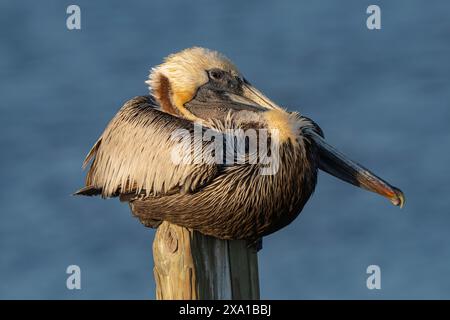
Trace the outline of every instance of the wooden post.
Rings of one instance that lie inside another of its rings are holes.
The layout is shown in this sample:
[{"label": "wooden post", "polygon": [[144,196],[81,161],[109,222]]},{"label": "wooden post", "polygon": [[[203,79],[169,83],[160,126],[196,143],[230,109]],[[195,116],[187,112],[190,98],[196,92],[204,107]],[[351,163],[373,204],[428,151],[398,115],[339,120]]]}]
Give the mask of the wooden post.
[{"label": "wooden post", "polygon": [[257,253],[255,249],[247,247],[247,242],[240,240],[229,241],[217,239],[164,221],[157,229],[153,245],[154,269],[154,274],[156,286],[156,298],[160,300],[183,299],[191,300],[208,299],[250,299],[255,300],[259,299],[259,281],[258,276]]}]

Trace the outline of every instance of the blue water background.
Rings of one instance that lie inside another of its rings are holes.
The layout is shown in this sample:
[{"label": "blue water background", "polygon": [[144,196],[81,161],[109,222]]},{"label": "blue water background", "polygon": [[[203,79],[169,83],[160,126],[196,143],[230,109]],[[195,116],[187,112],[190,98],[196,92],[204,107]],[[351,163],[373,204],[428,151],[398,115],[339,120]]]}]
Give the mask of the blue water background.
[{"label": "blue water background", "polygon": [[[80,168],[84,156],[125,100],[148,92],[144,82],[151,67],[159,63],[167,54],[195,45],[217,49],[231,58],[250,81],[278,103],[313,118],[323,129],[330,143],[402,189],[407,197],[406,207],[401,210],[380,197],[348,185],[322,173],[315,193],[299,218],[284,230],[266,238],[259,259],[262,298],[313,299],[450,298],[450,128],[450,1],[444,1],[205,1],[97,1],[77,0],[82,12],[82,28],[79,32],[66,30],[66,1],[1,1],[0,9],[0,298],[113,299],[154,299],[151,246],[154,233],[131,217],[128,207],[116,200],[72,197],[71,193],[83,185],[84,175]],[[382,30],[370,32],[366,27],[366,9],[369,4],[379,4],[382,11]],[[82,271],[82,290],[66,290],[66,266],[78,264]],[[368,290],[366,286],[366,267],[373,264],[380,265],[382,272],[382,290]]]}]

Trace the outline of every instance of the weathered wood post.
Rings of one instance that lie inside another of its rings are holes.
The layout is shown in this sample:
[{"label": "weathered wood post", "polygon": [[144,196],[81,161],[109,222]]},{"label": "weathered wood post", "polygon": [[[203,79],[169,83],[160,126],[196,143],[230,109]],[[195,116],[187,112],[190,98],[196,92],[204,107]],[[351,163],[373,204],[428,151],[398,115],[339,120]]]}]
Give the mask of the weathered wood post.
[{"label": "weathered wood post", "polygon": [[256,249],[247,247],[247,242],[239,240],[230,241],[217,239],[164,221],[157,229],[153,245],[154,269],[154,274],[156,286],[156,298],[160,300],[177,299],[197,300],[202,299],[259,299],[259,286],[257,256]]}]

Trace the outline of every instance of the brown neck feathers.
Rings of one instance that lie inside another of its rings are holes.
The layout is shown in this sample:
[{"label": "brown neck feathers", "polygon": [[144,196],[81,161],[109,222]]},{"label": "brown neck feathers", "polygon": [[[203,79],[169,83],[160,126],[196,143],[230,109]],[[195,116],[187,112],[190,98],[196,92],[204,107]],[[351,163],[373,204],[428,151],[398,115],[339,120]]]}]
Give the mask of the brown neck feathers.
[{"label": "brown neck feathers", "polygon": [[161,106],[161,109],[165,112],[175,115],[179,115],[179,113],[177,109],[173,104],[171,98],[171,86],[169,81],[168,78],[163,75],[160,75],[159,87],[157,88],[156,89],[156,96],[160,99],[158,99]]}]

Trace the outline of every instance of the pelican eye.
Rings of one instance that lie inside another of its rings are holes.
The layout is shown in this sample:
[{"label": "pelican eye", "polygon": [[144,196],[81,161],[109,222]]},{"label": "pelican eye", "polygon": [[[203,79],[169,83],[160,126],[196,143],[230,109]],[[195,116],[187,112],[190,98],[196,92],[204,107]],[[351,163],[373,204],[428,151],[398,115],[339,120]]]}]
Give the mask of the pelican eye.
[{"label": "pelican eye", "polygon": [[208,76],[209,74],[210,79],[215,80],[219,80],[223,79],[224,75],[224,71],[219,69],[213,69],[208,71]]}]

